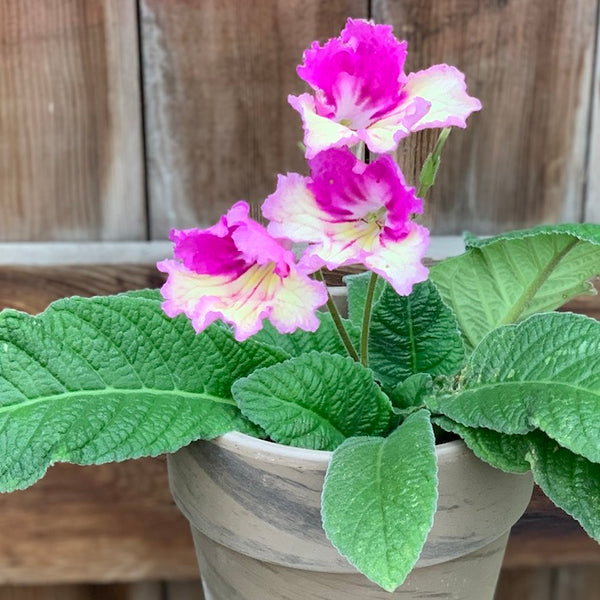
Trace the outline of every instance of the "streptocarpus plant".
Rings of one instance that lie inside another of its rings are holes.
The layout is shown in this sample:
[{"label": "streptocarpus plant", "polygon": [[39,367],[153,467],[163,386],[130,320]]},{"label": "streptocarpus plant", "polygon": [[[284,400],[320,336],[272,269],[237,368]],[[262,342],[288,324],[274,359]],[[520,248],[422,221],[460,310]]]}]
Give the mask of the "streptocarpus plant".
[{"label": "streptocarpus plant", "polygon": [[[298,73],[314,91],[288,100],[303,118],[309,175],[283,174],[262,208],[267,227],[249,219],[248,204],[239,201],[213,227],[172,232],[175,257],[157,264],[169,277],[160,292],[148,290],[105,297],[60,299],[37,317],[6,309],[0,317],[0,490],[5,492],[30,486],[55,462],[94,464],[174,451],[196,439],[209,439],[234,430],[293,446],[334,451],[323,491],[323,525],[331,541],[352,564],[387,591],[399,586],[415,564],[433,520],[437,497],[435,440],[441,430],[460,436],[478,456],[497,468],[517,473],[530,470],[548,496],[576,518],[591,536],[600,540],[600,322],[556,309],[573,297],[594,291],[589,281],[600,272],[600,225],[580,224],[545,226],[484,239],[467,236],[465,253],[427,269],[422,265],[430,234],[413,217],[423,211],[423,195],[434,179],[449,126],[460,126],[481,104],[467,94],[463,75],[452,66],[438,65],[417,73],[404,74],[406,44],[395,39],[389,26],[350,19],[340,36],[321,46],[316,42],[306,51]],[[418,190],[409,185],[391,155],[403,138],[423,128],[443,128],[436,148],[423,167]],[[320,270],[362,264],[367,272],[347,277],[348,318],[341,317],[328,295]]]}]

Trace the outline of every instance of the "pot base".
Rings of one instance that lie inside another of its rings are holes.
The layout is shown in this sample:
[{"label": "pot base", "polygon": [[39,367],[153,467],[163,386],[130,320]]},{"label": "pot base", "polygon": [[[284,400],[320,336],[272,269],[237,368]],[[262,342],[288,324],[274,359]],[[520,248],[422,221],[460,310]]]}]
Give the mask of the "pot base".
[{"label": "pot base", "polygon": [[[508,532],[481,549],[459,559],[413,570],[402,586],[393,593],[386,592],[360,574],[313,572],[281,566],[257,560],[215,543],[192,527],[206,600],[388,600],[395,598],[418,600],[437,598],[451,600],[492,600],[508,537]],[[478,578],[472,577],[475,571]]]}]

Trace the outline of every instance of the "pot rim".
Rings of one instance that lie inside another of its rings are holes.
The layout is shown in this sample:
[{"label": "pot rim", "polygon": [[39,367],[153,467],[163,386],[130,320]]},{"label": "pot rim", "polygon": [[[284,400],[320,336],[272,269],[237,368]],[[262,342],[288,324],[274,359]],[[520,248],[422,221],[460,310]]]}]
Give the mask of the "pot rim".
[{"label": "pot rim", "polygon": [[[231,431],[209,441],[223,448],[237,453],[250,454],[256,458],[275,463],[287,463],[291,461],[299,463],[308,468],[326,469],[333,455],[333,451],[315,450],[285,445],[275,442],[264,440],[235,431]],[[438,461],[444,458],[448,459],[464,452],[469,452],[463,440],[459,439],[436,445],[436,454]]]}]

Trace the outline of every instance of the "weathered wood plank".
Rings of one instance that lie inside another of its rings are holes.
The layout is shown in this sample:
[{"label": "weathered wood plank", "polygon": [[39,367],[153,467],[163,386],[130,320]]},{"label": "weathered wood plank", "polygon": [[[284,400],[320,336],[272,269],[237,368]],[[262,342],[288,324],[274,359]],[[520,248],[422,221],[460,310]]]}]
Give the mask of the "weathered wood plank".
[{"label": "weathered wood plank", "polygon": [[164,600],[163,590],[164,584],[157,582],[138,582],[140,583],[97,585],[89,586],[92,594],[89,600]]},{"label": "weathered wood plank", "polygon": [[576,566],[562,567],[557,569],[553,600],[597,600],[600,594],[600,569],[596,566],[583,565],[585,566]]},{"label": "weathered wood plank", "polygon": [[560,509],[554,506],[536,486],[529,506],[525,514],[513,528],[509,540],[504,561],[504,568],[534,567],[585,564],[600,565],[600,545],[587,536],[579,524]]},{"label": "weathered wood plank", "polygon": [[[552,569],[540,567],[538,568],[522,568],[502,571],[500,577],[494,598],[494,600],[549,600],[553,598],[552,594],[554,579],[554,573]],[[570,600],[579,600],[573,598]]]},{"label": "weathered wood plank", "polygon": [[[482,100],[484,111],[471,117],[466,131],[455,131],[449,140],[436,186],[426,207],[426,220],[437,233],[457,233],[467,229],[483,234],[548,222],[579,219],[582,213],[584,175],[597,0],[485,0],[466,2],[459,0],[372,0],[375,20],[395,24],[396,35],[409,41],[408,71],[418,70],[442,62],[455,65],[466,73],[470,92]],[[400,154],[410,180],[415,180],[417,166],[422,162],[438,133],[425,132],[406,141]]]},{"label": "weathered wood plank", "polygon": [[[19,266],[104,264],[143,264],[147,265],[172,256],[173,243],[166,241],[122,242],[36,242],[0,243],[0,266]],[[435,245],[437,251],[442,253],[458,246],[459,242],[453,235],[448,237],[441,246]]]},{"label": "weathered wood plank", "polygon": [[31,584],[134,581],[188,578],[194,577],[198,572],[187,522],[176,509],[169,493],[165,461],[161,459],[141,459],[122,463],[88,467],[58,465],[50,469],[46,477],[28,490],[0,496],[0,584],[26,583]]},{"label": "weathered wood plank", "polygon": [[0,587],[0,600],[39,600],[42,598],[45,600],[91,600],[88,586],[70,586],[62,585],[60,586],[10,586]]},{"label": "weathered wood plank", "polygon": [[595,68],[593,84],[591,89],[592,113],[590,122],[591,126],[589,134],[589,154],[586,177],[587,178],[585,212],[584,218],[591,222],[600,223],[600,0],[597,9],[596,40],[596,49]]},{"label": "weathered wood plank", "polygon": [[39,240],[144,239],[146,232],[143,190],[143,170],[136,2],[131,0],[0,0],[0,198],[0,240]]},{"label": "weathered wood plank", "polygon": [[0,600],[39,600],[42,598],[45,600],[92,600],[89,587],[82,585],[68,586],[64,585],[58,586],[28,586],[12,586],[0,587]]},{"label": "weathered wood plank", "polygon": [[275,189],[276,173],[305,169],[302,152],[297,144],[302,138],[300,119],[286,103],[287,94],[303,91],[303,84],[296,75],[295,66],[301,62],[302,51],[315,39],[324,39],[338,33],[348,16],[367,16],[367,0],[246,0],[178,0],[167,3],[161,0],[141,0],[143,69],[151,226],[152,238],[165,238],[171,227],[189,227],[199,224],[211,224],[236,200],[245,199],[256,205]]},{"label": "weathered wood plank", "polygon": [[105,585],[64,585],[42,586],[27,585],[23,586],[0,586],[0,600],[122,600],[162,600],[162,587],[160,583],[143,583]]},{"label": "weathered wood plank", "polygon": [[134,265],[124,264],[119,266],[109,265],[78,265],[54,267],[16,267],[0,266],[0,308],[14,308],[32,313],[39,313],[52,301],[66,296],[75,295],[88,296],[124,292],[132,289],[157,288],[164,282],[164,276],[152,265]]},{"label": "weathered wood plank", "polygon": [[166,595],[165,600],[204,600],[204,597],[200,580],[193,580],[195,581],[177,582],[169,582],[166,586]]}]

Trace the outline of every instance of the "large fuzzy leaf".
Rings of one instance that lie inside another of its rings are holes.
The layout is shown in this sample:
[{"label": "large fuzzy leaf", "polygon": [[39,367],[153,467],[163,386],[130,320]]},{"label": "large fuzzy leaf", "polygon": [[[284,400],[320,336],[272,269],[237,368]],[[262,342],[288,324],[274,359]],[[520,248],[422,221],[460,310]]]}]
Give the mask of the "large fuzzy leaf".
[{"label": "large fuzzy leaf", "polygon": [[548,313],[534,316],[517,325],[502,327],[488,335],[473,353],[453,392],[444,396],[429,398],[428,403],[431,408],[468,427],[482,427],[509,434],[524,434],[539,428],[566,448],[594,462],[600,462],[600,322],[583,316],[569,313]]},{"label": "large fuzzy leaf", "polygon": [[370,579],[388,591],[392,591],[401,584],[416,562],[432,524],[437,502],[437,473],[434,438],[428,412],[423,410],[409,416],[402,425],[386,438],[352,438],[346,441],[334,452],[325,480],[322,501],[323,524],[326,534],[336,548],[353,565]]},{"label": "large fuzzy leaf", "polygon": [[445,429],[459,434],[478,457],[495,467],[510,472],[525,472],[531,469],[535,480],[549,498],[557,505],[578,520],[591,537],[600,542],[600,464],[594,463],[565,449],[540,431],[531,432],[525,435],[508,435],[486,429],[465,427],[444,417],[436,417],[434,422]]},{"label": "large fuzzy leaf", "polygon": [[213,437],[234,429],[253,431],[253,427],[242,417],[231,396],[230,387],[235,380],[259,368],[284,360],[287,354],[251,341],[239,344],[228,331],[216,325],[197,336],[186,318],[169,319],[162,311],[152,292],[86,299],[74,298],[58,301],[37,317],[7,309],[0,316],[0,491],[27,487],[42,476],[50,464],[59,461],[93,464],[173,451],[195,439]]},{"label": "large fuzzy leaf", "polygon": [[527,459],[527,454],[529,450],[531,433],[523,435],[509,435],[488,429],[467,427],[442,416],[432,418],[433,423],[445,430],[459,435],[478,458],[505,472],[522,473],[530,471],[530,464]]},{"label": "large fuzzy leaf", "polygon": [[487,333],[499,326],[518,322],[533,314],[558,308],[577,295],[595,292],[588,280],[600,273],[600,225],[573,224],[568,225],[544,226],[485,239],[467,238],[468,249],[465,254],[442,261],[431,269],[430,275],[445,301],[454,310],[469,349],[473,349]]},{"label": "large fuzzy leaf", "polygon": [[600,543],[600,464],[592,462],[569,451],[539,432],[530,434],[532,441],[527,458],[530,462],[535,481],[552,501],[580,522],[582,526],[591,537]]},{"label": "large fuzzy leaf", "polygon": [[374,381],[371,371],[349,358],[325,353],[311,352],[304,355],[258,371],[236,382],[232,387],[233,396],[244,415],[261,426],[274,441],[289,445],[322,450],[333,450],[349,437],[364,435],[379,435],[384,433],[390,424],[393,414],[391,403]]},{"label": "large fuzzy leaf", "polygon": [[427,399],[433,392],[433,381],[431,375],[424,373],[418,373],[409,377],[394,387],[390,393],[390,399],[393,405],[398,409],[402,411],[406,410],[411,411],[415,408],[424,407]]},{"label": "large fuzzy leaf", "polygon": [[461,366],[465,356],[464,346],[453,313],[443,302],[434,285],[429,280],[414,286],[413,291],[409,296],[399,296],[390,285],[386,285],[372,313],[369,341],[370,365],[386,386],[393,387],[410,376],[419,373],[427,373],[433,375],[454,374]]},{"label": "large fuzzy leaf", "polygon": [[[328,312],[317,313],[321,324],[316,332],[309,332],[299,329],[289,334],[281,334],[266,320],[263,327],[252,339],[282,349],[292,357],[300,356],[311,351],[327,352],[344,356],[348,356],[348,352],[343,343],[332,318]],[[357,327],[350,321],[346,319],[341,319],[355,347],[358,347],[360,333]]]}]

